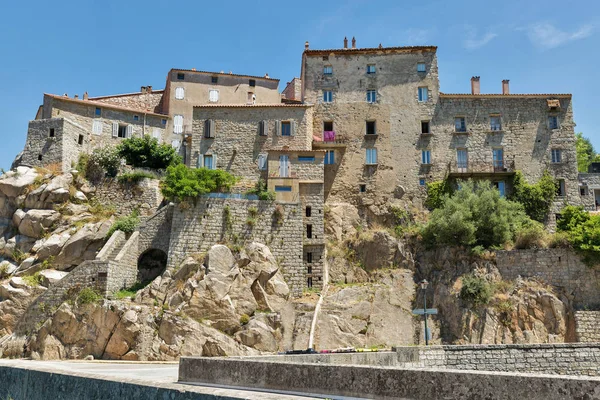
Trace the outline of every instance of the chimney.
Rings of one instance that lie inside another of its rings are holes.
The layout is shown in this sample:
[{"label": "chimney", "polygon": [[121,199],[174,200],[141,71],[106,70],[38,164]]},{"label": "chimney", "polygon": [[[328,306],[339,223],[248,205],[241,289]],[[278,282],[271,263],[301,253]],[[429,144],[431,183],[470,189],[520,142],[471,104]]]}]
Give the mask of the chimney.
[{"label": "chimney", "polygon": [[147,87],[145,86],[141,86],[141,90],[140,90],[142,94],[145,94],[147,91]]},{"label": "chimney", "polygon": [[269,74],[267,73],[265,73],[264,77],[268,79],[269,78]]},{"label": "chimney", "polygon": [[344,49],[347,49],[348,47],[348,41],[347,37],[344,37],[344,42],[343,40],[344,46],[343,45]]},{"label": "chimney", "polygon": [[510,94],[509,87],[509,81],[510,80],[506,79],[502,81],[502,93],[503,95],[507,95]]},{"label": "chimney", "polygon": [[473,95],[479,95],[480,93],[480,77],[478,76],[473,76],[471,79],[471,91]]},{"label": "chimney", "polygon": [[305,43],[305,50],[308,50],[309,48],[309,43],[307,40]]},{"label": "chimney", "polygon": [[354,36],[352,39],[352,49],[356,49],[356,40]]},{"label": "chimney", "polygon": [[152,93],[152,86],[147,86],[147,93]]},{"label": "chimney", "polygon": [[79,95],[77,94],[75,94],[74,97],[74,99],[79,99]]},{"label": "chimney", "polygon": [[83,100],[88,100],[89,96],[87,90],[83,95]]},{"label": "chimney", "polygon": [[196,71],[196,68],[192,68],[191,71]]}]

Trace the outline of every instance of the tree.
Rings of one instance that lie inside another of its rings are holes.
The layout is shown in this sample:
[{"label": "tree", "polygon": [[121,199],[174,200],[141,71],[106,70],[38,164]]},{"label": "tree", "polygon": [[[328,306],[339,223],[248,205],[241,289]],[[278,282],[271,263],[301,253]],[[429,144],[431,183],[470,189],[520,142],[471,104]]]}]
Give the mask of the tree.
[{"label": "tree", "polygon": [[526,182],[521,172],[518,170],[513,179],[513,190],[509,197],[510,200],[519,203],[523,206],[526,213],[530,218],[539,222],[544,222],[556,194],[557,187],[554,178],[550,175],[548,171],[544,171],[542,178],[536,184],[530,184]]},{"label": "tree", "polygon": [[236,182],[237,178],[225,171],[221,170],[213,170],[205,168],[192,169],[182,164],[168,167],[166,173],[164,180],[161,185],[161,189],[164,196],[169,199],[182,201],[188,198],[194,198],[203,194],[214,192],[224,192],[229,190]]},{"label": "tree", "polygon": [[588,171],[589,165],[593,162],[600,162],[600,154],[596,153],[594,148],[589,138],[584,137],[581,132],[576,134],[576,147],[577,159],[578,171],[584,173]]},{"label": "tree", "polygon": [[176,165],[181,163],[181,158],[176,152],[174,148],[168,145],[163,144],[159,144],[157,139],[145,134],[142,138],[129,138],[122,141],[117,148],[120,156],[126,160],[127,164],[131,165],[137,168],[164,169],[172,165]]}]

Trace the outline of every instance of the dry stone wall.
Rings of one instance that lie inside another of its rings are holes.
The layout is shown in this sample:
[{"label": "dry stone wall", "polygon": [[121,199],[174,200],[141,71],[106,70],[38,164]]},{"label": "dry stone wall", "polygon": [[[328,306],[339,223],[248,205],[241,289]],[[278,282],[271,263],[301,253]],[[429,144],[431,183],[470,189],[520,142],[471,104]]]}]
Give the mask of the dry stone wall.
[{"label": "dry stone wall", "polygon": [[145,92],[99,97],[89,98],[91,101],[115,105],[128,108],[135,109],[142,111],[149,111],[155,113],[162,113],[161,105],[163,94],[163,90],[158,91]]},{"label": "dry stone wall", "polygon": [[159,185],[159,180],[145,178],[136,183],[120,183],[117,179],[111,178],[106,178],[96,186],[94,196],[99,202],[105,205],[111,205],[115,207],[117,214],[122,216],[131,214],[134,210],[138,210],[141,216],[145,217],[153,215],[163,200]]},{"label": "dry stone wall", "polygon": [[600,343],[600,311],[575,311],[575,320],[577,340],[579,342],[583,342]]}]

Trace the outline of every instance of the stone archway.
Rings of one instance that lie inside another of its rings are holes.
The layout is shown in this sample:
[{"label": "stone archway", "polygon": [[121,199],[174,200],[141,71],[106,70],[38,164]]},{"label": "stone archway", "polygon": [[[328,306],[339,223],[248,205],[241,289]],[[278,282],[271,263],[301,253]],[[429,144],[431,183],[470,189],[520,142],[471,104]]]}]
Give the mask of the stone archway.
[{"label": "stone archway", "polygon": [[138,265],[137,263],[138,270],[137,281],[146,284],[150,282],[160,275],[166,270],[167,262],[167,255],[163,250],[152,248],[143,252],[138,259]]}]

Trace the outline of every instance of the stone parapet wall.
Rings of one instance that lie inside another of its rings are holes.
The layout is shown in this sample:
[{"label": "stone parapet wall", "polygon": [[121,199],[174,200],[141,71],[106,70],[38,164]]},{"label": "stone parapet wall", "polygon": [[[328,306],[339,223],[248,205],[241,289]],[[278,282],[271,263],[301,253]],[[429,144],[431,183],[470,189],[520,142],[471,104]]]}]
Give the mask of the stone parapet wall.
[{"label": "stone parapet wall", "polygon": [[138,230],[140,234],[139,239],[137,258],[144,252],[149,249],[158,249],[163,251],[168,255],[171,236],[171,231],[174,207],[172,203],[159,210],[151,217],[146,220],[139,226]]},{"label": "stone parapet wall", "polygon": [[594,308],[600,306],[600,268],[589,267],[582,262],[580,256],[570,249],[558,249],[515,250],[511,251],[496,251],[497,267],[504,280],[515,280],[520,276],[524,278],[537,278],[564,291],[567,296],[571,298],[575,307],[590,307]]},{"label": "stone parapet wall", "polygon": [[105,289],[105,294],[109,296],[122,289],[128,288],[132,286],[136,283],[138,270],[137,268],[139,239],[139,232],[135,231],[130,237],[120,250],[115,259],[109,262],[108,272]]},{"label": "stone parapet wall", "polygon": [[119,183],[116,178],[106,178],[95,187],[94,198],[104,205],[114,205],[117,215],[124,216],[131,214],[134,210],[138,210],[142,218],[153,215],[162,202],[163,198],[159,185],[160,181],[156,179],[151,179],[145,178],[136,183]]},{"label": "stone parapet wall", "polygon": [[575,320],[577,341],[587,343],[600,343],[600,311],[575,311]]}]

